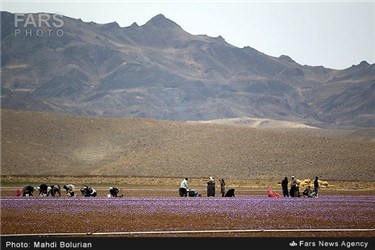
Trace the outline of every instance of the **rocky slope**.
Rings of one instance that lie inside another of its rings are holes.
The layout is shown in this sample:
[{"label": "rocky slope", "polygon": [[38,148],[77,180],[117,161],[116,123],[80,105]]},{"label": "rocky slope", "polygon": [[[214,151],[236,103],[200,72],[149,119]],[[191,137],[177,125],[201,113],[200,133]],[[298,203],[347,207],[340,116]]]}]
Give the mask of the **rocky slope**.
[{"label": "rocky slope", "polygon": [[[1,12],[1,68],[2,72],[1,95],[1,104],[3,108],[22,110],[47,111],[57,113],[103,117],[135,117],[182,121],[191,120],[196,121],[229,118],[263,118],[296,122],[319,127],[344,128],[375,127],[375,64],[371,65],[364,61],[345,70],[335,70],[317,66],[300,65],[287,56],[273,57],[249,47],[239,48],[227,43],[222,37],[209,37],[205,35],[192,35],[185,31],[177,24],[162,15],[157,15],[141,26],[135,23],[128,27],[120,27],[117,23],[99,24],[61,16],[63,21],[62,32],[53,27],[48,35],[48,27],[23,27],[21,22],[16,35],[15,15],[8,12]],[[43,31],[44,36],[38,37],[37,30]],[[39,17],[35,12],[35,21]]]}]

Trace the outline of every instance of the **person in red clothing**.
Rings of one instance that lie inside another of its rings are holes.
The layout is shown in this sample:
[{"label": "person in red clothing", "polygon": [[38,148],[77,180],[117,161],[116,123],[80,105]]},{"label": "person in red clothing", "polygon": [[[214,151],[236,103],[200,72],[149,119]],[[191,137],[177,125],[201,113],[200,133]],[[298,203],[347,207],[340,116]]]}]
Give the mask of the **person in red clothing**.
[{"label": "person in red clothing", "polygon": [[270,186],[267,191],[268,197],[277,198],[281,197],[280,196],[280,194],[272,191],[272,190],[271,186]]},{"label": "person in red clothing", "polygon": [[17,195],[18,197],[22,195],[22,190],[21,189],[17,189],[16,193],[16,197]]}]

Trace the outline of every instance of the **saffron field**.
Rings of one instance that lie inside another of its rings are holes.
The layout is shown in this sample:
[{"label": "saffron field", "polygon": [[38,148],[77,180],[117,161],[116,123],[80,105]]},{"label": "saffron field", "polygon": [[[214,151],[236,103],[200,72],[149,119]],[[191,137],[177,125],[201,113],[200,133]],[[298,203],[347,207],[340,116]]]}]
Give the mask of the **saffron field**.
[{"label": "saffron field", "polygon": [[268,237],[307,237],[375,237],[375,195],[331,194],[322,195],[318,198],[290,198],[286,197],[272,198],[262,194],[249,194],[232,197],[181,197],[169,195],[152,195],[115,197],[109,198],[105,196],[89,197],[78,196],[74,197],[43,197],[37,196],[27,197],[1,196],[1,235],[23,234],[28,235],[89,235],[98,236],[145,237],[149,236],[154,237]]}]

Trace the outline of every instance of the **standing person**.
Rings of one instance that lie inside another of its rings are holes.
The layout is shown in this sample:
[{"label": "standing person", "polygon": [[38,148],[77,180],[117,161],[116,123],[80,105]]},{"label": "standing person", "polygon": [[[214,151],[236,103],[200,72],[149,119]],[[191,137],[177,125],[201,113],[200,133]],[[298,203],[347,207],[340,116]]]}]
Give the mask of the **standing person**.
[{"label": "standing person", "polygon": [[288,178],[286,177],[282,180],[281,185],[282,187],[282,191],[283,197],[289,197],[288,184]]},{"label": "standing person", "polygon": [[211,197],[215,197],[215,182],[213,178],[214,177],[209,177],[209,181],[207,183],[207,196],[209,197],[213,196]]},{"label": "standing person", "polygon": [[188,178],[184,178],[180,184],[179,191],[180,198],[181,197],[187,197],[188,187],[188,180],[189,182]]},{"label": "standing person", "polygon": [[291,184],[290,193],[290,197],[295,197],[297,196],[296,192],[297,188],[297,181],[293,175],[291,178]]},{"label": "standing person", "polygon": [[318,197],[318,190],[320,186],[319,185],[318,176],[316,176],[314,180],[314,184],[313,182],[314,186],[313,193],[314,197]]},{"label": "standing person", "polygon": [[220,179],[220,188],[221,188],[220,190],[222,197],[225,197],[226,188],[226,184],[224,179],[222,179],[224,178]]}]

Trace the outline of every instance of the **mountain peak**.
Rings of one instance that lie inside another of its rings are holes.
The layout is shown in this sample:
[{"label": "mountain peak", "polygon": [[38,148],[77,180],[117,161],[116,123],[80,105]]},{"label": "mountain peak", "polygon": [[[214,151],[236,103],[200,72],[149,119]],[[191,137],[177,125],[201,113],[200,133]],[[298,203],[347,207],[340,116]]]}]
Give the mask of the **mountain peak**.
[{"label": "mountain peak", "polygon": [[155,26],[163,28],[181,28],[180,26],[171,20],[167,18],[162,14],[159,14],[157,15],[149,20],[150,21],[146,22],[145,26]]},{"label": "mountain peak", "polygon": [[370,65],[367,61],[363,60],[365,61],[361,61],[359,64],[355,65],[353,64],[351,68],[358,68],[371,66]]},{"label": "mountain peak", "polygon": [[361,61],[359,65],[360,66],[369,66],[370,65],[367,61],[363,60],[365,61]]},{"label": "mountain peak", "polygon": [[286,55],[282,55],[278,57],[280,58],[278,59],[280,59],[286,62],[292,63],[296,63],[292,58]]},{"label": "mountain peak", "polygon": [[130,27],[137,28],[140,26],[135,22],[134,21]]}]

